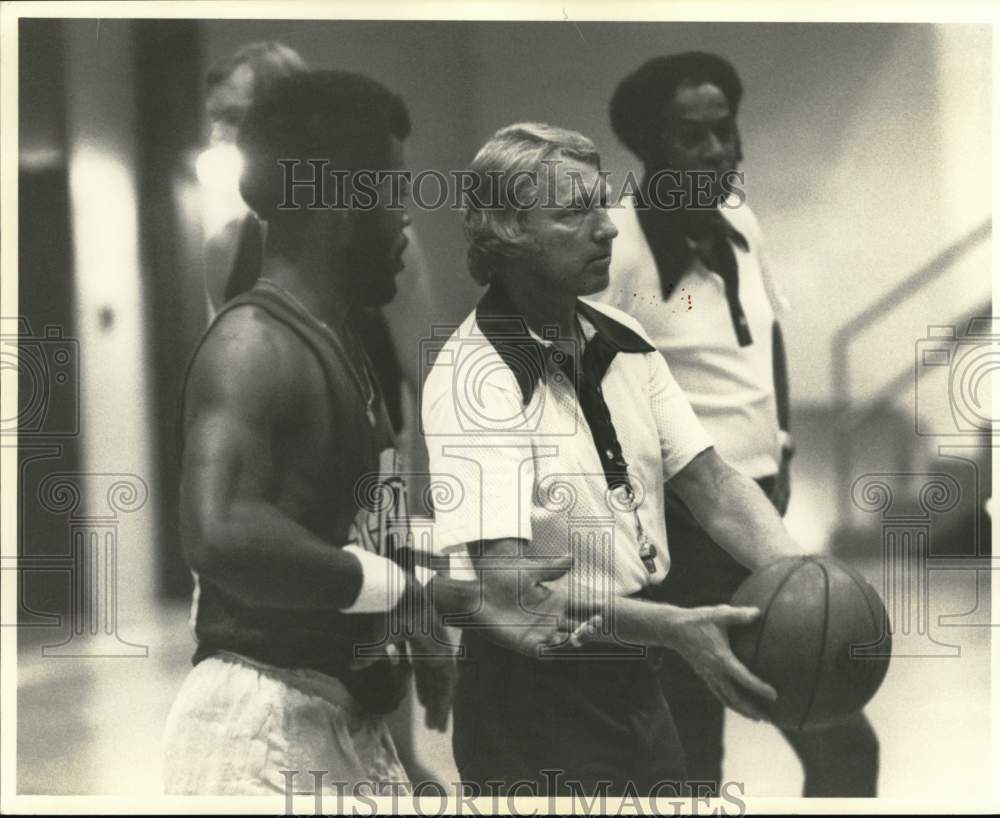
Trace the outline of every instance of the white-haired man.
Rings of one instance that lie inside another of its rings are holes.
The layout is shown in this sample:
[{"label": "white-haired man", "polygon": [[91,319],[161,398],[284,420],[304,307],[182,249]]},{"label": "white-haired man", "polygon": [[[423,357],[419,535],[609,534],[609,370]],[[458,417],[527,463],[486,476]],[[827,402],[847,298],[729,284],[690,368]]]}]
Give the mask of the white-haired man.
[{"label": "white-haired man", "polygon": [[464,782],[523,794],[592,791],[656,794],[684,779],[683,751],[654,671],[642,646],[670,646],[682,654],[728,705],[751,717],[760,717],[755,696],[773,698],[774,690],[751,674],[729,651],[726,626],[754,620],[756,609],[725,606],[685,609],[637,598],[646,588],[663,580],[670,565],[663,513],[663,485],[666,480],[722,545],[750,569],[799,550],[760,488],[721,461],[665,363],[637,322],[619,310],[580,299],[605,289],[616,229],[608,217],[598,154],[590,139],[571,131],[533,123],[510,126],[496,133],[474,158],[465,222],[471,275],[490,290],[441,350],[423,389],[422,412],[433,474],[460,484],[464,499],[436,513],[435,543],[440,549],[465,545],[487,587],[511,564],[529,566],[533,557],[571,554],[575,566],[565,579],[571,599],[598,601],[605,611],[603,629],[526,658],[466,630],[454,718],[454,752]]}]

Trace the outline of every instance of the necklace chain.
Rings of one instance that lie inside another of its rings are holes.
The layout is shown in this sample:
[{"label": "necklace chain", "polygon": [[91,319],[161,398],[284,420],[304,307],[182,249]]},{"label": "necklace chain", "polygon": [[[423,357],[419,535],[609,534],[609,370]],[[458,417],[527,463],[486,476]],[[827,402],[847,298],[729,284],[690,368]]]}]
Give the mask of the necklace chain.
[{"label": "necklace chain", "polygon": [[[312,323],[318,327],[327,335],[342,354],[352,375],[364,397],[366,405],[366,413],[370,423],[374,426],[375,418],[374,409],[376,397],[375,387],[368,366],[362,357],[360,368],[356,366],[343,341],[328,323],[318,317],[296,296],[291,292],[271,279],[261,276],[258,280],[282,294],[298,308]],[[351,336],[350,341],[351,345],[356,347],[363,357],[364,353],[355,339]],[[344,335],[350,335],[351,331],[348,326]]]}]

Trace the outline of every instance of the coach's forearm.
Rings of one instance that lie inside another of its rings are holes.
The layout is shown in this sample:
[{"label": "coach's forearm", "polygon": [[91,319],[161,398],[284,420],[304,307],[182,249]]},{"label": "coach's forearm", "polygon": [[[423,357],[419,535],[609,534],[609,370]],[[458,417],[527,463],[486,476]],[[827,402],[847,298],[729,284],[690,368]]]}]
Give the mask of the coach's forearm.
[{"label": "coach's forearm", "polygon": [[769,499],[755,482],[730,468],[730,473],[721,478],[720,500],[717,508],[698,521],[714,541],[744,566],[752,570],[786,556],[802,554],[803,550],[791,537]]},{"label": "coach's forearm", "polygon": [[649,647],[674,647],[676,626],[683,616],[683,609],[669,604],[631,598],[615,597],[605,608],[602,615],[604,620],[610,627],[611,635],[600,637],[601,641],[621,642],[631,644],[637,644]]},{"label": "coach's forearm", "polygon": [[757,484],[724,462],[712,448],[699,455],[670,481],[670,485],[680,496],[698,522],[716,543],[743,565],[752,570],[784,556],[802,554],[803,550],[791,537],[771,503]]}]

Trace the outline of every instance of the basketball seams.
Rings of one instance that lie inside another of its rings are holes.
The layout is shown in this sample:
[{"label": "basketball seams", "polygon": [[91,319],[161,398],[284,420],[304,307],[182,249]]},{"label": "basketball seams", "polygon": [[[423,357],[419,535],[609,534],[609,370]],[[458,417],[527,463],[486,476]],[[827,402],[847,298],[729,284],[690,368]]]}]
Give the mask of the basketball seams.
[{"label": "basketball seams", "polygon": [[[882,624],[888,624],[888,614],[886,613],[884,622],[880,621],[878,614],[874,609],[869,595],[865,586],[871,589],[873,593],[877,594],[873,587],[862,577],[855,574],[855,572],[849,570],[847,572],[864,601],[864,603],[871,617],[875,634],[877,635],[881,633]],[[883,679],[889,667],[886,665],[881,667],[872,663],[868,666],[874,669],[875,673],[881,672]]]},{"label": "basketball seams", "polygon": [[[838,721],[865,706],[880,686],[889,665],[885,658],[860,668],[856,662],[841,663],[844,644],[856,644],[870,638],[868,634],[879,626],[880,598],[869,583],[861,581],[858,573],[834,558],[815,554],[786,558],[761,568],[738,589],[732,604],[759,607],[762,616],[748,628],[738,628],[730,637],[734,651],[750,670],[768,682],[772,673],[779,690],[779,701],[764,705],[774,723],[792,730],[807,730]],[[817,564],[820,573],[799,573],[811,561]],[[859,592],[865,600],[861,606],[856,598]]]},{"label": "basketball seams", "polygon": [[804,558],[803,561],[792,570],[788,572],[778,585],[761,614],[760,621],[760,625],[754,647],[753,658],[753,666],[752,670],[756,673],[758,664],[760,647],[767,624],[768,616],[775,601],[779,596],[784,587],[788,582],[809,560]]},{"label": "basketball seams", "polygon": [[810,559],[806,562],[811,562],[820,568],[824,582],[824,601],[819,655],[816,664],[809,700],[799,725],[799,730],[803,730],[814,706],[820,683],[824,659],[826,653],[829,630],[830,584],[829,574],[822,562]]},{"label": "basketball seams", "polygon": [[873,608],[867,592],[865,586],[870,584],[866,580],[855,575],[853,571],[849,571],[848,574],[858,589],[871,616],[874,628],[877,634],[879,632],[882,624],[879,620],[877,614]]}]

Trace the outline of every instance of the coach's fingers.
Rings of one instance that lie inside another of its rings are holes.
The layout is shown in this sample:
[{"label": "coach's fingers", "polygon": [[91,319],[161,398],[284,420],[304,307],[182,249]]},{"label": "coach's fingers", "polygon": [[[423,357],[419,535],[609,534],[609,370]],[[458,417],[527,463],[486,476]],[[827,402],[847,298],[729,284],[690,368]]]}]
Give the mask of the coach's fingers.
[{"label": "coach's fingers", "polygon": [[712,608],[712,618],[719,626],[726,627],[736,625],[743,625],[751,623],[759,617],[761,612],[759,608],[746,606],[719,605]]},{"label": "coach's fingers", "polygon": [[602,616],[598,614],[579,624],[572,632],[569,639],[570,644],[575,647],[582,647],[586,642],[596,641],[596,636],[599,632],[603,621]]},{"label": "coach's fingers", "polygon": [[777,693],[773,686],[764,681],[754,674],[733,654],[729,654],[723,657],[723,664],[730,678],[757,697],[773,702],[777,699]]},{"label": "coach's fingers", "polygon": [[736,712],[754,721],[766,720],[766,716],[759,706],[736,685],[726,678],[719,680],[720,697],[725,704]]}]

